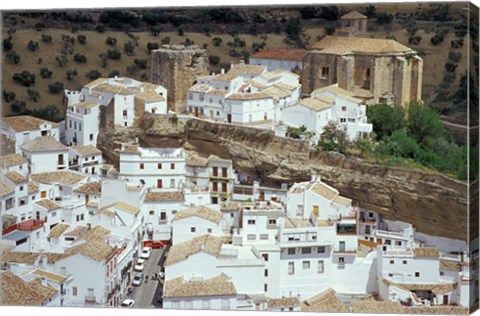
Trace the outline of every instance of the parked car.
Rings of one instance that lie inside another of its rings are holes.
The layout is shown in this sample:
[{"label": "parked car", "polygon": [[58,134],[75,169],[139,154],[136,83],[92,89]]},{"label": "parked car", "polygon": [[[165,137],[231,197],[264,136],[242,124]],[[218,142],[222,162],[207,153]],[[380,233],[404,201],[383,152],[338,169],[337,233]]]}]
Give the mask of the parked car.
[{"label": "parked car", "polygon": [[135,301],[131,299],[127,299],[123,301],[120,306],[122,308],[131,308],[135,305]]},{"label": "parked car", "polygon": [[132,284],[134,286],[140,286],[142,284],[143,280],[143,273],[141,272],[136,272],[133,279]]},{"label": "parked car", "polygon": [[160,279],[164,279],[165,273],[163,272],[159,272],[158,275],[160,278]]},{"label": "parked car", "polygon": [[144,247],[140,256],[140,258],[144,259],[148,259],[150,257],[152,250],[152,248],[150,247]]},{"label": "parked car", "polygon": [[146,260],[144,259],[138,259],[135,265],[134,270],[137,271],[143,271],[143,270],[145,266]]}]

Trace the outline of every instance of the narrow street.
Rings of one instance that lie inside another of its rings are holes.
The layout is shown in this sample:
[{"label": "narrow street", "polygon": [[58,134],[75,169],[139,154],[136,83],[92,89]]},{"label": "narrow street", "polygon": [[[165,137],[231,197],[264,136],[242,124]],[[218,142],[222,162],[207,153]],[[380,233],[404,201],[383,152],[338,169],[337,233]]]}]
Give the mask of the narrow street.
[{"label": "narrow street", "polygon": [[[155,298],[157,291],[163,287],[163,280],[153,280],[152,278],[154,273],[158,273],[160,270],[159,261],[163,253],[164,249],[153,249],[150,257],[147,262],[143,271],[144,280],[140,286],[136,287],[132,286],[133,292],[132,300],[135,300],[135,308],[160,308],[161,306],[156,300]],[[144,281],[148,275],[148,282]]]}]

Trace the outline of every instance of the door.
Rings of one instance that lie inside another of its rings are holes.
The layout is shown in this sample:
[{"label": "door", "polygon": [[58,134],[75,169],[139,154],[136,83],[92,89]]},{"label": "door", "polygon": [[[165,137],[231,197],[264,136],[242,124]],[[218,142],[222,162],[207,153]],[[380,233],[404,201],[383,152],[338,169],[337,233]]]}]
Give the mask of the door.
[{"label": "door", "polygon": [[89,195],[87,195],[89,194],[85,195],[85,203],[88,204],[89,200]]},{"label": "door", "polygon": [[222,192],[226,192],[224,193],[228,192],[227,187],[227,183],[226,182],[222,182]]},{"label": "door", "polygon": [[42,191],[41,194],[41,198],[46,198],[46,191]]},{"label": "door", "polygon": [[318,205],[314,205],[313,208],[313,214],[318,217],[319,211],[319,207]]},{"label": "door", "polygon": [[339,244],[339,251],[344,252],[345,250],[345,241],[340,241]]},{"label": "door", "polygon": [[198,117],[199,115],[198,107],[195,107],[195,117]]},{"label": "door", "polygon": [[264,191],[260,191],[259,196],[259,200],[264,201],[265,199],[265,192]]},{"label": "door", "polygon": [[218,183],[216,182],[212,182],[212,191],[214,192],[218,192]]},{"label": "door", "polygon": [[444,295],[443,298],[443,305],[448,305],[449,301],[449,299],[448,295]]},{"label": "door", "polygon": [[366,225],[365,228],[365,234],[369,235],[370,233],[371,235],[371,226],[370,225]]},{"label": "door", "polygon": [[159,178],[157,181],[157,188],[162,188],[163,187],[162,182],[161,178],[160,180]]},{"label": "door", "polygon": [[210,119],[213,120],[214,118],[214,111],[210,110]]},{"label": "door", "polygon": [[230,123],[232,122],[232,115],[231,114],[227,114],[227,122]]}]

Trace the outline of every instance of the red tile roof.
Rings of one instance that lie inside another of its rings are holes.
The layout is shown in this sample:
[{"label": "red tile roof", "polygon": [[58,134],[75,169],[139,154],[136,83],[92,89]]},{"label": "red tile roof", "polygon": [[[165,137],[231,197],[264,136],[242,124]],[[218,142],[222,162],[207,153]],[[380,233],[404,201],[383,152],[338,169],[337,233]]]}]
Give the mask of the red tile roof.
[{"label": "red tile roof", "polygon": [[264,59],[281,60],[298,61],[302,61],[305,53],[305,49],[282,48],[266,48],[252,55],[250,58],[259,58]]}]

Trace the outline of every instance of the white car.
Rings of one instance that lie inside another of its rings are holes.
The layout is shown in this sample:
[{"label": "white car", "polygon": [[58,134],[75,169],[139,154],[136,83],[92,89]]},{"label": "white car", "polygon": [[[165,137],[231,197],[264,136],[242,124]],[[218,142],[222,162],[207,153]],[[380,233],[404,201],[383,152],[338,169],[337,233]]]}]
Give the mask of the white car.
[{"label": "white car", "polygon": [[140,286],[143,280],[143,274],[142,272],[139,272],[135,273],[132,283],[133,286]]},{"label": "white car", "polygon": [[150,257],[152,250],[152,248],[150,247],[144,247],[140,256],[140,258],[144,259],[148,259]]},{"label": "white car", "polygon": [[123,301],[120,306],[122,308],[131,308],[135,305],[135,301],[131,299],[127,299]]},{"label": "white car", "polygon": [[143,271],[143,270],[145,266],[146,260],[144,259],[138,259],[135,265],[134,270],[137,271]]},{"label": "white car", "polygon": [[164,279],[165,274],[163,273],[165,272],[159,272],[158,275],[160,278],[160,279]]}]

